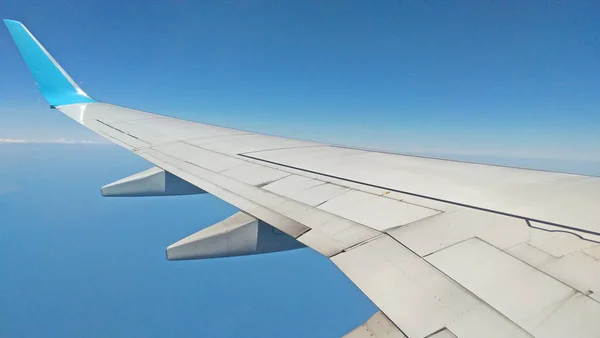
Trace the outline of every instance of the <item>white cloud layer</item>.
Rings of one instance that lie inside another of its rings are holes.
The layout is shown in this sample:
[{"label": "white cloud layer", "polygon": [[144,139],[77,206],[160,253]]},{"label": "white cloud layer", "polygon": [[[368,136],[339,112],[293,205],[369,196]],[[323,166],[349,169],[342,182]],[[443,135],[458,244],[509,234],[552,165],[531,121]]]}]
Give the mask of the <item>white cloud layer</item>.
[{"label": "white cloud layer", "polygon": [[63,138],[58,139],[54,140],[44,140],[22,139],[14,139],[0,138],[0,144],[23,144],[40,143],[63,144],[111,144],[106,142],[89,140],[67,140]]}]

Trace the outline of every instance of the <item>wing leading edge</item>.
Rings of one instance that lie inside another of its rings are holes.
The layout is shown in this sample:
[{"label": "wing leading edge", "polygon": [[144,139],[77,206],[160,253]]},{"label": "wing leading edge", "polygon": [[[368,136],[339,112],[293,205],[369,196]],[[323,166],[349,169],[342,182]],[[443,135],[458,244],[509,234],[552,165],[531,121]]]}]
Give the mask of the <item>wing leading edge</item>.
[{"label": "wing leading edge", "polygon": [[[180,190],[193,191],[184,181],[241,209],[250,221],[232,226],[222,223],[218,234],[203,238],[203,250],[208,245],[231,242],[235,234],[250,232],[256,238],[254,223],[261,221],[283,232],[299,242],[331,259],[381,310],[351,336],[392,334],[411,337],[560,337],[565,336],[600,337],[600,256],[600,210],[600,178],[498,167],[380,153],[278,137],[181,120],[98,102],[84,93],[20,22],[4,20],[46,100],[66,115],[102,136],[145,158],[176,179]],[[132,182],[144,182],[155,174],[127,180],[129,194]],[[167,188],[162,175],[157,189],[162,195]],[[192,236],[185,243],[187,251],[196,241]],[[261,251],[257,246],[240,250],[244,252]]]}]

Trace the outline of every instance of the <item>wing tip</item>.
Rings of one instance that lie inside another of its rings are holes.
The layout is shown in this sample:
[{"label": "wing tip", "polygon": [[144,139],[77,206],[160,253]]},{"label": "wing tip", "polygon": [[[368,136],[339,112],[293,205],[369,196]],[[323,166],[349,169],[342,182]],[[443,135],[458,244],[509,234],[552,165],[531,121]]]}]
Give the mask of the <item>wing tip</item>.
[{"label": "wing tip", "polygon": [[35,79],[36,83],[42,94],[51,107],[70,104],[97,102],[84,92],[69,76],[64,70],[31,33],[24,24],[18,21],[9,19],[2,19],[27,66]]},{"label": "wing tip", "polygon": [[6,26],[13,25],[17,25],[24,26],[22,22],[16,20],[8,19],[3,19],[3,21]]}]

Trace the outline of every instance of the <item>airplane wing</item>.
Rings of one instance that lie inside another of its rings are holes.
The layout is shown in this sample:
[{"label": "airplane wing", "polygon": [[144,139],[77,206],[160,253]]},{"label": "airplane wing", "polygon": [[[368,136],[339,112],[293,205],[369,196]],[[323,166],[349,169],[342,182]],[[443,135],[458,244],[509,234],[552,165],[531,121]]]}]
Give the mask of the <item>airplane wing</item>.
[{"label": "airplane wing", "polygon": [[167,251],[168,259],[192,259],[269,252],[307,246],[327,257],[376,304],[380,311],[347,336],[352,337],[600,337],[600,178],[402,155],[278,137],[162,116],[97,101],[84,93],[21,23],[5,19],[6,25],[43,95],[50,105],[96,133],[146,159],[157,167],[106,186],[102,191],[105,196],[171,195],[207,192],[239,208],[241,212],[209,228],[173,244]]}]

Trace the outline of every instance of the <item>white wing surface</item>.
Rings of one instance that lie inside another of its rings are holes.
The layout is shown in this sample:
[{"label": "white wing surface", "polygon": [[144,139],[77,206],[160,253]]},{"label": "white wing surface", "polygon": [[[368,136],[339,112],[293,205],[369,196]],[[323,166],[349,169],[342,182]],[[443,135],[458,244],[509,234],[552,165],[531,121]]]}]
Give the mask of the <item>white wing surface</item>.
[{"label": "white wing surface", "polygon": [[[197,246],[199,237],[216,241],[225,233],[231,246],[233,236],[245,236],[247,229],[260,233],[260,224],[268,224],[332,260],[381,310],[348,337],[600,337],[600,178],[443,160],[364,150],[260,134],[172,118],[94,101],[78,87],[21,23],[4,20],[44,96],[51,105],[87,128],[142,157],[159,167],[125,181],[134,182],[166,173],[178,181],[178,188],[167,193],[198,191],[209,193],[239,208],[246,215],[236,216],[221,223],[222,232],[182,240]],[[274,251],[257,246],[239,249],[243,254]]]}]

